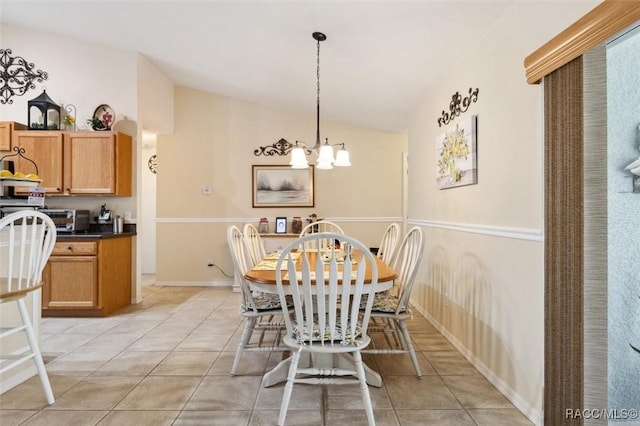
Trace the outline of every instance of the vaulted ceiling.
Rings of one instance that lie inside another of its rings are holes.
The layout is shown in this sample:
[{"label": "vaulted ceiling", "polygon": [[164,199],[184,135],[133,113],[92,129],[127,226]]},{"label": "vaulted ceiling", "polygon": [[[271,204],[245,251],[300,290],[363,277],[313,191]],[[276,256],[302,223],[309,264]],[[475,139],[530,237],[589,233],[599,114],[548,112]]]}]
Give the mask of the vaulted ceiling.
[{"label": "vaulted ceiling", "polygon": [[[523,19],[523,31],[535,28],[531,37],[517,37],[532,51],[592,8],[597,2],[590,0],[489,0],[339,1],[335,0],[179,1],[106,0],[44,1],[0,0],[0,23],[7,24],[139,52],[150,60],[176,84],[294,111],[313,113],[316,105],[316,42],[311,35],[316,30],[328,35],[320,50],[321,117],[393,132],[403,131],[407,125],[409,113],[451,67],[464,63],[463,58],[471,54],[480,43],[491,43],[491,35],[500,34],[499,27],[514,19]],[[564,23],[529,22],[517,4],[533,3],[538,11],[552,15],[558,11],[571,18]]]}]

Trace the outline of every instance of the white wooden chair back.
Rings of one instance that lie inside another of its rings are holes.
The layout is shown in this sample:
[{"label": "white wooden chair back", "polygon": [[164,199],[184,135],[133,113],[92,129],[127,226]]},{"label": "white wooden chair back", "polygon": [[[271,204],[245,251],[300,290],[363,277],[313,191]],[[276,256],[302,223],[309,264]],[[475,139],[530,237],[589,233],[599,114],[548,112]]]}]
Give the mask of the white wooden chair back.
[{"label": "white wooden chair back", "polygon": [[[322,220],[310,223],[305,226],[300,233],[300,237],[310,234],[319,233],[329,233],[344,234],[344,232],[340,226],[330,221]],[[312,249],[324,250],[325,249],[334,247],[335,240],[323,239],[310,239],[307,244],[307,248]]]},{"label": "white wooden chair back", "polygon": [[250,287],[246,280],[245,276],[250,267],[247,244],[243,234],[237,226],[233,225],[228,227],[227,232],[227,241],[234,268],[234,274],[236,279],[239,283],[245,309],[257,312]]},{"label": "white wooden chair back", "polygon": [[[0,344],[0,376],[29,360],[34,361],[48,404],[53,404],[55,400],[38,344],[38,337],[30,318],[32,314],[28,311],[24,300],[29,293],[42,287],[43,270],[53,250],[57,236],[55,225],[50,217],[40,212],[32,210],[22,210],[8,215],[0,220],[0,305],[9,302],[16,302],[21,321],[17,326],[14,321],[9,327],[4,324],[5,318],[0,318],[0,338],[13,338],[19,332],[24,332],[28,342],[28,349],[20,343],[21,350],[12,350],[13,344]],[[39,309],[40,304],[34,301],[33,309]],[[34,297],[40,298],[39,293],[33,293]]]},{"label": "white wooden chair back", "polygon": [[[359,339],[369,339],[366,335],[374,297],[368,297],[366,307],[363,311],[359,310],[362,297],[376,292],[378,277],[378,272],[374,257],[365,245],[353,238],[339,233],[315,233],[301,237],[290,244],[282,251],[275,269],[280,270],[285,263],[289,283],[286,292],[282,274],[275,274],[278,291],[282,305],[288,292],[292,296],[294,311],[282,310],[286,325],[288,338],[294,336],[300,343],[317,344],[330,353],[333,346],[357,345]],[[309,252],[308,242],[323,239],[338,239],[349,243],[356,250],[362,253],[362,258],[355,262],[350,256],[344,257],[343,267],[339,269],[337,256],[333,256],[329,262],[324,262],[322,256]],[[296,258],[290,254],[295,251],[300,252],[300,271],[296,269]],[[371,272],[371,282],[365,285],[365,275],[368,268]],[[315,262],[311,263],[310,259],[316,258]]]},{"label": "white wooden chair back", "polygon": [[254,266],[266,257],[266,252],[264,244],[260,235],[257,228],[252,223],[248,223],[244,225],[243,232],[247,245],[248,251],[250,258],[251,262],[251,266]]},{"label": "white wooden chair back", "polygon": [[400,232],[400,226],[396,223],[391,223],[384,233],[378,248],[377,257],[384,261],[384,262],[388,264],[392,264],[397,245],[399,240]]},{"label": "white wooden chair back", "polygon": [[40,287],[42,283],[42,272],[53,250],[57,235],[54,223],[49,216],[34,210],[22,210],[5,216],[0,221],[0,289],[3,302],[14,297],[22,297],[28,292]]},{"label": "white wooden chair back", "polygon": [[401,243],[396,256],[393,269],[397,272],[397,277],[393,284],[398,286],[399,296],[398,307],[396,311],[398,313],[408,308],[410,295],[424,250],[424,243],[422,229],[416,226],[409,230]]}]

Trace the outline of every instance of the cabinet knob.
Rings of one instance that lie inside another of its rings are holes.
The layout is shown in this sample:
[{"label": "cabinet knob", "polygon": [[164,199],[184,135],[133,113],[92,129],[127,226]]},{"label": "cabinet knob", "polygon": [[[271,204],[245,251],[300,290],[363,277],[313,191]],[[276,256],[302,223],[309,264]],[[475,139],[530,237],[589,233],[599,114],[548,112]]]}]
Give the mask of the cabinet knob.
[{"label": "cabinet knob", "polygon": [[73,247],[72,246],[68,246],[67,249],[67,250],[72,251],[73,249]]}]

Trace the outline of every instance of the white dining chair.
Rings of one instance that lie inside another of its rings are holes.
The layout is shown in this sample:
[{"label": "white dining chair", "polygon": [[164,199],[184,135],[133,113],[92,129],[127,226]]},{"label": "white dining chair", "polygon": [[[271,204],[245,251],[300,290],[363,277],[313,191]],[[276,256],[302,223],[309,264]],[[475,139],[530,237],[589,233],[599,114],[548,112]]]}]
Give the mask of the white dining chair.
[{"label": "white dining chair", "polygon": [[[375,294],[371,315],[371,331],[383,331],[387,335],[392,334],[397,345],[387,348],[368,348],[362,351],[363,353],[382,354],[400,354],[405,353],[409,354],[418,378],[423,377],[406,323],[412,316],[410,308],[410,296],[423,253],[424,245],[422,229],[416,226],[411,229],[404,238],[399,247],[393,267],[397,274],[394,284],[398,291],[397,296],[388,291]],[[361,308],[366,309],[364,303]]]},{"label": "white dining chair", "polygon": [[[285,329],[283,321],[275,321],[274,316],[279,318],[281,309],[280,298],[275,294],[270,294],[252,291],[245,277],[249,267],[248,252],[244,236],[237,226],[233,225],[227,229],[227,241],[234,268],[234,273],[240,285],[242,300],[239,313],[245,318],[245,324],[232,366],[230,374],[235,376],[243,352],[270,351],[288,348],[279,346],[281,332]],[[264,345],[264,331],[272,331],[276,334],[270,344]],[[260,336],[255,344],[249,344],[254,331],[260,331]]]},{"label": "white dining chair", "polygon": [[[327,233],[327,232],[339,234],[344,234],[344,232],[340,226],[330,221],[322,220],[309,223],[300,231],[299,238],[309,234],[318,233]],[[336,241],[326,238],[324,239],[311,239],[307,244],[307,248],[323,250],[334,247]]]},{"label": "white dining chair", "polygon": [[383,235],[378,248],[376,256],[388,264],[392,264],[395,252],[400,235],[400,227],[398,223],[393,223],[388,226]]},{"label": "white dining chair", "polygon": [[[289,244],[282,252],[276,265],[276,271],[286,265],[287,285],[283,283],[283,273],[275,276],[281,303],[291,294],[294,310],[281,310],[287,327],[282,341],[293,350],[282,400],[278,424],[284,425],[290,399],[295,384],[359,384],[369,426],[375,423],[361,352],[371,342],[367,332],[373,297],[365,305],[363,311],[359,310],[363,297],[375,293],[378,279],[378,271],[374,256],[361,242],[340,233],[321,233],[306,235]],[[343,261],[342,268],[338,267],[338,256],[333,256],[327,262],[316,251],[310,252],[306,248],[308,242],[326,237],[343,240],[361,252],[363,257],[356,262],[348,254]],[[340,355],[351,356],[352,365],[340,363],[339,367],[324,365],[320,358],[331,360]],[[299,362],[303,353],[307,356],[315,355],[318,363],[309,367],[300,367]],[[365,275],[369,268],[371,273],[371,282],[365,285]],[[298,261],[294,252],[301,253]],[[297,269],[296,262],[301,263]]]},{"label": "white dining chair", "polygon": [[[0,221],[0,303],[3,313],[6,312],[10,303],[16,303],[21,323],[12,322],[4,313],[0,327],[0,339],[6,339],[4,344],[0,344],[0,375],[30,360],[34,361],[48,404],[53,404],[55,400],[39,347],[36,333],[25,303],[26,297],[31,294],[40,299],[40,292],[32,293],[41,288],[43,270],[53,250],[57,235],[54,223],[50,217],[40,212],[32,210],[22,210],[5,216]],[[27,342],[26,346],[19,338],[21,332],[25,333]],[[39,309],[39,302],[34,302],[33,309]]]},{"label": "white dining chair", "polygon": [[260,234],[259,233],[257,228],[252,223],[246,223],[243,228],[243,235],[247,244],[248,252],[250,256],[251,266],[253,266],[257,264],[266,257],[266,250]]}]

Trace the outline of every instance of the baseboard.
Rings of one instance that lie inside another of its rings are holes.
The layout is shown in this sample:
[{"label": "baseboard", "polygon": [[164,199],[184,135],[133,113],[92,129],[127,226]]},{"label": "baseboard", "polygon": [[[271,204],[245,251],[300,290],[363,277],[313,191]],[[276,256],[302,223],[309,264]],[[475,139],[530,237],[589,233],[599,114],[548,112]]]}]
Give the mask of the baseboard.
[{"label": "baseboard", "polygon": [[412,303],[412,308],[416,310],[426,318],[458,351],[491,383],[521,412],[532,422],[536,425],[543,425],[543,417],[541,412],[533,407],[513,389],[502,380],[459,341],[445,328],[426,311],[420,307]]},{"label": "baseboard", "polygon": [[21,384],[26,381],[38,374],[35,366],[32,361],[31,366],[21,371],[17,374],[8,378],[3,380],[0,384],[0,394],[2,394]]},{"label": "baseboard", "polygon": [[206,287],[233,287],[233,280],[223,280],[201,281],[166,281],[156,280],[154,285],[161,286],[183,286]]}]

